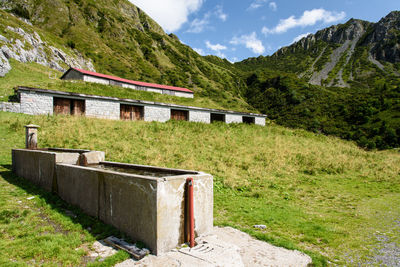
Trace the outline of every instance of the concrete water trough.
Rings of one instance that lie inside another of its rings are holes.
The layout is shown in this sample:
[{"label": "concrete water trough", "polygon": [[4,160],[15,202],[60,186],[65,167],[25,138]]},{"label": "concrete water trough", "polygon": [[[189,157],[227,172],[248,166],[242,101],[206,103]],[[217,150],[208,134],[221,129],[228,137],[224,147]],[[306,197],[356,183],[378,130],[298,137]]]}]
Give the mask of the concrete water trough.
[{"label": "concrete water trough", "polygon": [[79,207],[86,213],[116,227],[135,241],[141,241],[156,255],[166,252],[187,241],[187,222],[188,218],[186,190],[187,178],[193,178],[194,231],[197,237],[212,230],[213,224],[213,176],[197,171],[184,170],[104,161],[105,153],[100,151],[61,149],[49,148],[47,149],[12,149],[12,158],[13,170],[18,176],[23,177],[51,192],[58,194],[65,201]]}]

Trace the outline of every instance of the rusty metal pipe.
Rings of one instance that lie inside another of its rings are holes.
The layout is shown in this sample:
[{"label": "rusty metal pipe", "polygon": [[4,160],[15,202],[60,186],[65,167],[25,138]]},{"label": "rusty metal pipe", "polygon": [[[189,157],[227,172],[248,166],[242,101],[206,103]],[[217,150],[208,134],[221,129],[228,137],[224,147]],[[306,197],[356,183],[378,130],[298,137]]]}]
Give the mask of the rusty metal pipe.
[{"label": "rusty metal pipe", "polygon": [[188,199],[189,219],[189,245],[191,248],[195,246],[195,240],[194,242],[195,237],[194,230],[194,208],[193,189],[193,178],[187,178],[187,179]]}]

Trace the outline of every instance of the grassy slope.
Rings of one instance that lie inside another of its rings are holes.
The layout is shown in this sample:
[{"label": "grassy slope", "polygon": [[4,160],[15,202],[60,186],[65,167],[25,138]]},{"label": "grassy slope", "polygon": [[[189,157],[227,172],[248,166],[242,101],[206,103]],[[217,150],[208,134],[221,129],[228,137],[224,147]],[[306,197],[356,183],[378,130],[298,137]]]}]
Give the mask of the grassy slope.
[{"label": "grassy slope", "polygon": [[[365,259],[376,242],[372,234],[376,231],[387,232],[385,227],[393,223],[392,218],[385,213],[391,208],[391,216],[398,218],[400,214],[400,156],[396,151],[366,152],[351,143],[301,130],[290,130],[274,125],[263,127],[248,125],[205,124],[182,122],[157,123],[113,121],[83,118],[34,116],[0,113],[1,145],[2,188],[10,187],[19,192],[15,197],[25,201],[24,189],[27,185],[16,177],[10,178],[10,148],[22,146],[24,124],[33,123],[40,125],[39,142],[42,147],[86,148],[106,151],[107,160],[200,170],[214,175],[214,222],[218,225],[230,225],[245,231],[259,238],[285,247],[300,249],[310,254],[317,265],[322,264],[327,259],[343,264],[345,259],[344,254],[350,254]],[[42,257],[22,254],[6,247],[29,240],[24,235],[10,234],[3,230],[3,260],[14,258],[27,262],[33,258],[37,260],[50,257],[45,252]],[[92,238],[85,234],[85,238],[77,239],[69,245],[74,248]],[[2,198],[1,211],[13,209],[8,202]],[[54,217],[65,217],[59,209],[50,209]],[[266,230],[255,230],[253,224],[267,224]],[[53,200],[45,199],[41,202],[45,206],[53,205]],[[23,226],[14,224],[16,231],[22,231]],[[6,223],[0,222],[1,229],[8,229]],[[6,190],[1,190],[2,195],[11,194]],[[17,217],[30,226],[30,221]],[[80,232],[79,224],[71,224],[71,228],[78,227]],[[79,261],[79,255],[75,255],[72,260]],[[18,184],[21,189],[11,184]]]},{"label": "grassy slope", "polygon": [[[123,98],[144,100],[185,105],[190,106],[195,106],[208,108],[225,109],[246,112],[258,112],[249,106],[242,103],[228,100],[222,102],[217,99],[199,94],[195,93],[195,98],[185,98],[140,91],[132,90],[116,86],[109,86],[93,83],[62,81],[57,79],[63,74],[59,72],[35,63],[21,63],[15,60],[11,60],[12,69],[5,77],[0,79],[0,101],[7,101],[9,97],[14,94],[14,88],[21,85],[26,86],[63,91],[106,96]],[[56,80],[48,78],[56,76]]]}]

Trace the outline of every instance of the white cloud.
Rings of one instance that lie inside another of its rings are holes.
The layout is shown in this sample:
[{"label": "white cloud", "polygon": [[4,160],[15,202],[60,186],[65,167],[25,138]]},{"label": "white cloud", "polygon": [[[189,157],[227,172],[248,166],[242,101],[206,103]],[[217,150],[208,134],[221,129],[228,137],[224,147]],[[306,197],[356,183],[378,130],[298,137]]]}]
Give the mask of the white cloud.
[{"label": "white cloud", "polygon": [[208,12],[204,14],[203,18],[199,19],[199,18],[194,19],[190,24],[189,28],[186,32],[195,33],[199,33],[204,31],[210,25],[211,21],[210,21],[212,17],[216,17],[223,21],[226,21],[228,16],[227,14],[223,12],[223,10],[222,6],[218,5],[215,8]]},{"label": "white cloud", "polygon": [[256,0],[254,1],[253,1],[249,7],[248,6],[247,10],[252,10],[257,9],[261,7],[267,3],[269,1],[267,0]]},{"label": "white cloud", "polygon": [[211,13],[206,13],[201,20],[197,18],[195,19],[190,23],[190,26],[187,32],[194,33],[199,33],[203,31],[210,23],[210,19]]},{"label": "white cloud", "polygon": [[209,41],[204,42],[206,43],[206,47],[214,51],[226,50],[227,48],[226,46],[219,44],[215,44],[215,45],[210,43]]},{"label": "white cloud", "polygon": [[248,35],[242,35],[239,37],[234,36],[230,42],[230,43],[236,45],[244,45],[254,53],[257,54],[261,54],[265,52],[265,48],[262,43],[262,41],[258,39],[256,34],[257,33],[253,32]]},{"label": "white cloud", "polygon": [[167,32],[171,32],[179,30],[184,23],[186,23],[190,14],[199,10],[205,0],[165,0],[161,1],[157,0],[129,0],[134,4],[143,10],[152,18],[164,28]]},{"label": "white cloud", "polygon": [[262,33],[266,35],[269,34],[277,34],[284,33],[292,28],[299,27],[311,26],[315,24],[320,21],[326,24],[342,20],[346,16],[345,12],[336,12],[328,11],[324,9],[315,9],[311,10],[306,10],[300,18],[296,19],[294,15],[286,19],[280,20],[278,25],[271,29],[264,27],[262,29]]},{"label": "white cloud", "polygon": [[298,35],[298,36],[293,39],[293,43],[300,41],[302,38],[306,37],[312,33],[309,32],[307,33]]},{"label": "white cloud", "polygon": [[223,9],[221,5],[219,5],[217,6],[216,7],[215,15],[221,20],[224,21],[226,21],[228,16],[227,14],[223,12]]},{"label": "white cloud", "polygon": [[276,2],[271,2],[270,1],[269,6],[273,11],[277,11],[277,6]]},{"label": "white cloud", "polygon": [[205,54],[204,50],[200,48],[193,48],[193,50],[199,54],[199,55],[204,56]]}]

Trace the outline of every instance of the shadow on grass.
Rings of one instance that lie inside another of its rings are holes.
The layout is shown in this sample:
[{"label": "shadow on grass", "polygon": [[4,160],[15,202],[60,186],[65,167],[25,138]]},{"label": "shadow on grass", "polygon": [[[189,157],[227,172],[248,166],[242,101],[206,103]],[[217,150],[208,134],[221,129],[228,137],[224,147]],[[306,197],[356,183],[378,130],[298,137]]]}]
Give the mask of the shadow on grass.
[{"label": "shadow on grass", "polygon": [[[74,224],[79,224],[82,229],[86,229],[85,231],[96,240],[100,240],[112,235],[123,239],[129,242],[133,242],[127,236],[114,227],[106,224],[97,219],[85,214],[77,207],[69,204],[64,201],[57,195],[46,191],[27,180],[16,175],[12,171],[12,166],[8,164],[0,166],[6,170],[0,170],[0,176],[9,183],[14,185],[24,190],[27,194],[36,196],[38,198],[36,201],[39,206],[43,206],[47,205],[51,210],[62,215],[64,220],[69,220]],[[88,265],[95,266],[111,266],[125,259],[129,258],[129,256],[126,252],[120,251],[119,253],[107,258],[102,262],[94,262]],[[66,234],[69,232],[62,229],[61,233]],[[61,226],[62,226],[60,222],[55,222]]]}]

